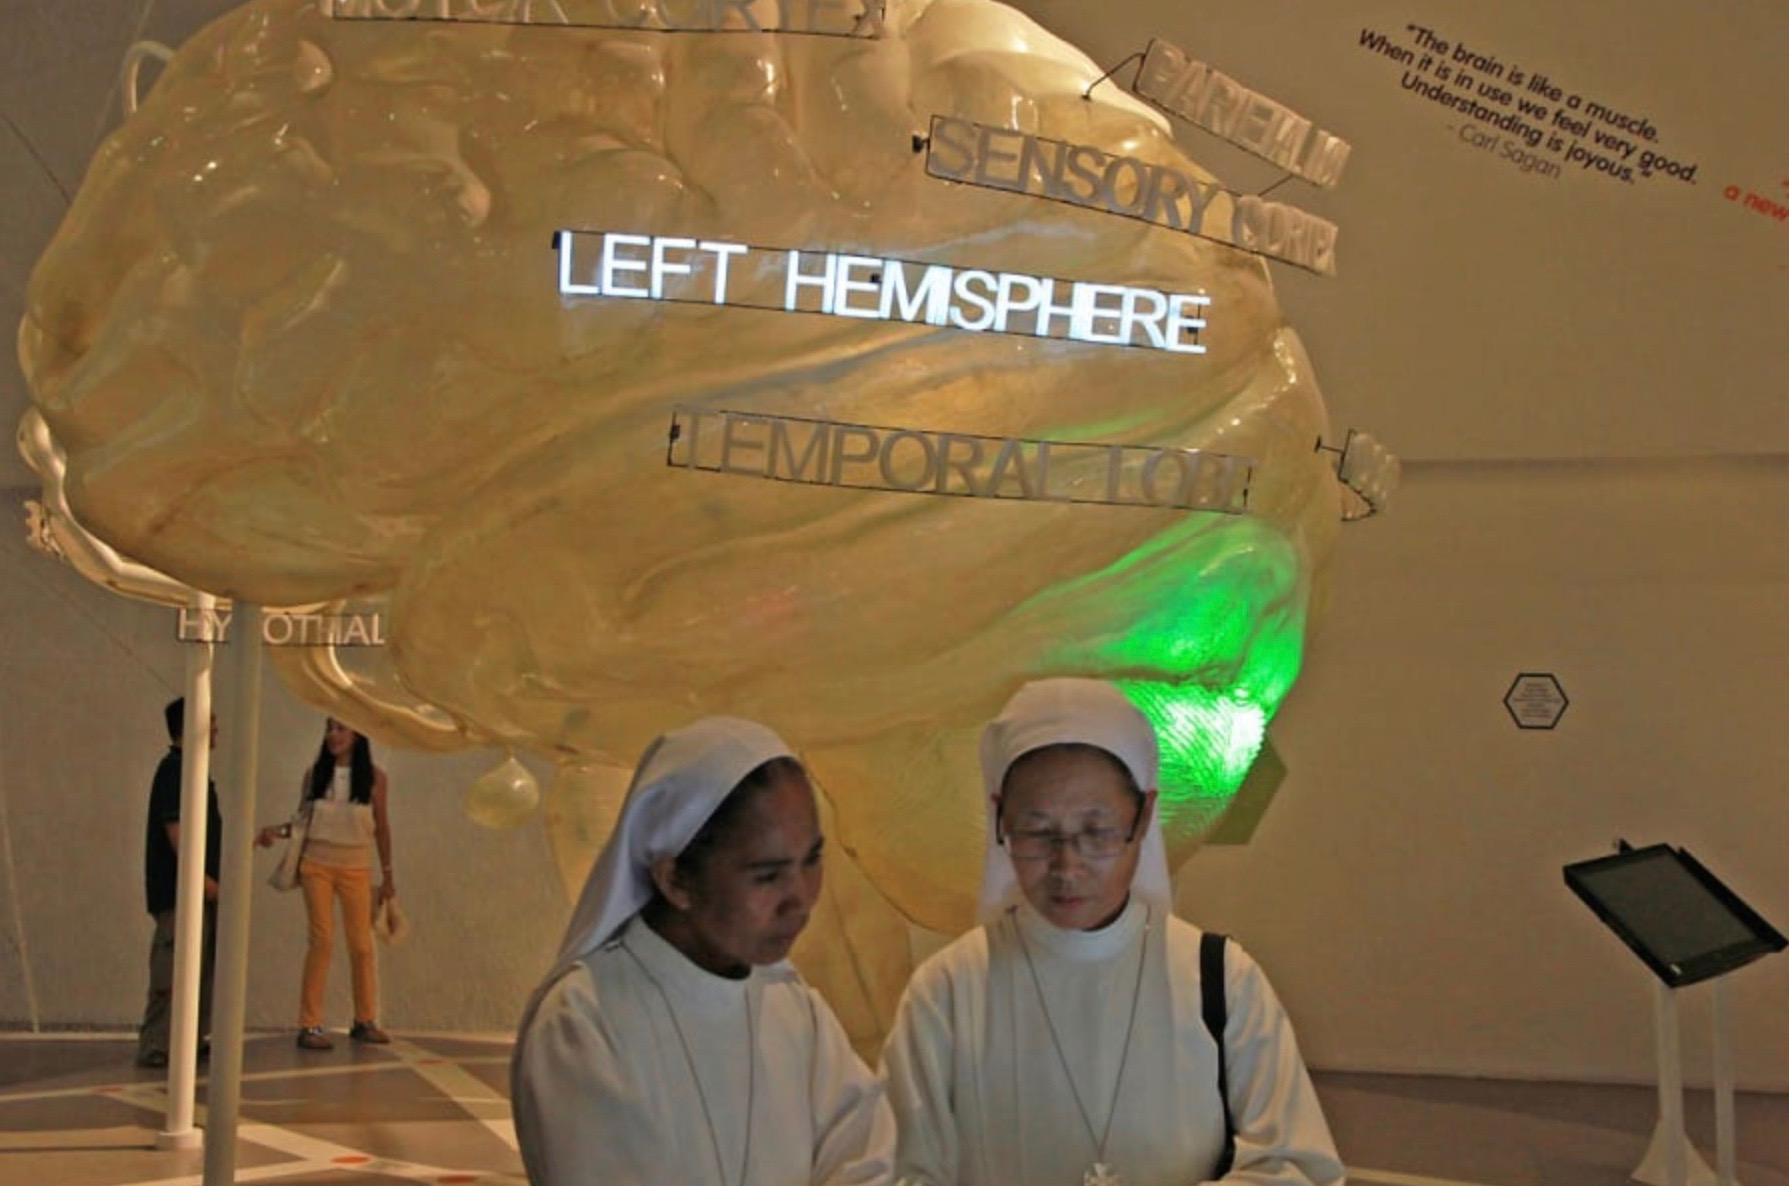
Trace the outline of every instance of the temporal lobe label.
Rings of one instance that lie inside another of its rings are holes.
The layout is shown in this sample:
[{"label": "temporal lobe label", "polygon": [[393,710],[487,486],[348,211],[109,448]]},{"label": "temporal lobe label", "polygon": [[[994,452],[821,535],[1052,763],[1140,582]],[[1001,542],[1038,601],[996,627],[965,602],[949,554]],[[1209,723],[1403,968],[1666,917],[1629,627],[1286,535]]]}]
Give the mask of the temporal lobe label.
[{"label": "temporal lobe label", "polygon": [[672,412],[666,463],[673,467],[813,485],[961,497],[1247,513],[1253,460],[1200,450],[1142,445],[1065,442],[857,424],[839,421],[727,410],[680,407]]}]

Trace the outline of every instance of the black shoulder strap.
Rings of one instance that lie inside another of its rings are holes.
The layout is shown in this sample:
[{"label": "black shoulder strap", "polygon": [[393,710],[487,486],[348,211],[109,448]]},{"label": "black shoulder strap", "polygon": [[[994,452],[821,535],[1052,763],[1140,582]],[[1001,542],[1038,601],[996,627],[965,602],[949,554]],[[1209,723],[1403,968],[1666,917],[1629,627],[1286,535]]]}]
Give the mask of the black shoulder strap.
[{"label": "black shoulder strap", "polygon": [[1226,935],[1206,931],[1200,938],[1200,970],[1203,1020],[1217,1048],[1218,1064],[1217,1088],[1224,1115],[1225,1140],[1222,1152],[1212,1174],[1212,1179],[1222,1179],[1232,1167],[1235,1154],[1235,1129],[1229,1102],[1226,1051],[1224,1035],[1227,1023],[1227,1003],[1225,987],[1225,959]]}]

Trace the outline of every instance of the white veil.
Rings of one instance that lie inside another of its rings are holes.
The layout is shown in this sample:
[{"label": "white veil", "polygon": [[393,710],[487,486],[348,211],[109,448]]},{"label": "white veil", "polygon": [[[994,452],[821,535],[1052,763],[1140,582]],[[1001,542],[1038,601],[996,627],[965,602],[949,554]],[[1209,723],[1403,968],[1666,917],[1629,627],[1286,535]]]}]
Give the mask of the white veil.
[{"label": "white veil", "polygon": [[[1054,678],[1027,683],[1010,699],[998,717],[985,727],[979,744],[988,817],[987,842],[978,917],[988,923],[1020,899],[1020,891],[1008,854],[998,845],[994,802],[1010,766],[1026,753],[1052,744],[1077,743],[1093,746],[1113,755],[1127,767],[1138,788],[1145,792],[1157,789],[1159,761],[1156,734],[1147,719],[1112,683],[1090,679]],[[1171,909],[1172,893],[1158,807],[1142,840],[1141,856],[1131,885],[1134,895]]]},{"label": "white veil", "polygon": [[728,795],[755,768],[774,758],[793,755],[788,746],[768,728],[744,719],[711,716],[660,736],[649,745],[638,763],[615,828],[588,877],[564,937],[549,979],[603,945],[654,896],[649,867],[654,861],[681,853]]}]

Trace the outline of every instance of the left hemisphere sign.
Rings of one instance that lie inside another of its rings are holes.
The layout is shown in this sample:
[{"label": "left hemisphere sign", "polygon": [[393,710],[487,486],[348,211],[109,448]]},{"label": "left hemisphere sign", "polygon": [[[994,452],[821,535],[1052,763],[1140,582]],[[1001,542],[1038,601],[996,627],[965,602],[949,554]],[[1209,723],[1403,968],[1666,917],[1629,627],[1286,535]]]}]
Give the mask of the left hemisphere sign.
[{"label": "left hemisphere sign", "polygon": [[1191,354],[1207,352],[1198,337],[1207,324],[1208,295],[1129,285],[1082,281],[842,252],[756,247],[730,241],[668,236],[563,230],[555,237],[561,297],[605,297],[716,305],[932,325],[979,333],[998,333]]}]

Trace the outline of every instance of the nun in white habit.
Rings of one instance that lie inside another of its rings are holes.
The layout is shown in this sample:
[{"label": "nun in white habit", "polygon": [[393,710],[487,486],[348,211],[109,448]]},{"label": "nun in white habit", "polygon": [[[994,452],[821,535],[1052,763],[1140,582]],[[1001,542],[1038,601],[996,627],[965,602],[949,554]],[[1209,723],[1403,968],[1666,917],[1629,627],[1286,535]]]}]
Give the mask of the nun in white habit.
[{"label": "nun in white habit", "polygon": [[522,1020],[512,1067],[512,1097],[519,1145],[530,1181],[537,1186],[856,1186],[890,1182],[894,1125],[881,1085],[856,1056],[831,1010],[785,960],[819,893],[822,840],[811,786],[786,745],[765,727],[735,718],[707,718],[654,740],[636,769],[617,827],[590,875],[557,959]]},{"label": "nun in white habit", "polygon": [[1233,942],[1223,950],[1223,1067],[1231,1126],[1220,1093],[1220,1050],[1203,1018],[1200,930],[1171,915],[1166,855],[1154,813],[1158,764],[1156,739],[1148,721],[1110,683],[1053,678],[1027,684],[983,733],[980,757],[989,804],[989,840],[981,903],[984,922],[921,965],[905,992],[884,1056],[883,1072],[897,1119],[896,1181],[910,1186],[1188,1186],[1216,1180],[1270,1186],[1336,1186],[1345,1176],[1284,1011],[1257,964]]}]

